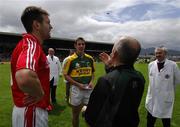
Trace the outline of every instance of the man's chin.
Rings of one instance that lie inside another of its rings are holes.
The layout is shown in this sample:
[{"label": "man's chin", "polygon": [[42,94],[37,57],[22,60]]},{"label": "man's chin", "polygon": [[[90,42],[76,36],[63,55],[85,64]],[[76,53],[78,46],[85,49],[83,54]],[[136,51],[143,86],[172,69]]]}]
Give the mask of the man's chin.
[{"label": "man's chin", "polygon": [[48,38],[51,38],[51,33],[49,33],[48,36]]},{"label": "man's chin", "polygon": [[45,37],[45,41],[46,40],[52,37],[50,36],[52,35],[48,35]]},{"label": "man's chin", "polygon": [[80,54],[83,54],[84,53],[84,49],[83,51],[80,51]]}]

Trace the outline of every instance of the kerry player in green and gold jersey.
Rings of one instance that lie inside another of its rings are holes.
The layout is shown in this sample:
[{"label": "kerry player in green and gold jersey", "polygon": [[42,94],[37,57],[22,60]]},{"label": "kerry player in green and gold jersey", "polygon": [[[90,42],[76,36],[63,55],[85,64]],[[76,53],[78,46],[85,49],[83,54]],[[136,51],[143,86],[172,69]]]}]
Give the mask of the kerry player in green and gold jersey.
[{"label": "kerry player in green and gold jersey", "polygon": [[77,38],[74,44],[76,51],[74,54],[69,57],[64,66],[63,70],[63,74],[66,80],[71,83],[70,96],[70,103],[72,106],[72,117],[73,115],[72,123],[73,127],[79,127],[79,115],[81,110],[83,106],[88,104],[89,98],[92,91],[93,85],[94,73],[95,69],[94,65],[94,61],[92,57],[84,52],[85,48],[85,41],[82,37],[78,37],[80,38]]}]

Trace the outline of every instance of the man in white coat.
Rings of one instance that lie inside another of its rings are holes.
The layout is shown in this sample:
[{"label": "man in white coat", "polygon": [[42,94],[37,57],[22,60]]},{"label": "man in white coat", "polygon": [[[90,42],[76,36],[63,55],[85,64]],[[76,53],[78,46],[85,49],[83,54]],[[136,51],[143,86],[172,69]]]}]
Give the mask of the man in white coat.
[{"label": "man in white coat", "polygon": [[180,83],[180,71],[176,63],[166,58],[167,53],[167,49],[164,47],[159,47],[155,49],[155,54],[156,60],[150,63],[148,67],[149,75],[149,83],[145,106],[148,112],[147,117],[147,127],[154,127],[154,126],[156,119],[157,118],[161,118],[163,123],[163,126],[166,127],[170,127],[170,120],[172,116],[174,102],[175,96],[175,89],[176,85]]},{"label": "man in white coat", "polygon": [[48,53],[47,58],[49,63],[50,69],[50,87],[51,97],[51,101],[52,103],[56,103],[56,91],[57,85],[59,78],[59,76],[61,72],[60,73],[61,69],[61,65],[58,57],[53,55],[55,54],[55,52],[53,48],[49,48],[48,51]]}]

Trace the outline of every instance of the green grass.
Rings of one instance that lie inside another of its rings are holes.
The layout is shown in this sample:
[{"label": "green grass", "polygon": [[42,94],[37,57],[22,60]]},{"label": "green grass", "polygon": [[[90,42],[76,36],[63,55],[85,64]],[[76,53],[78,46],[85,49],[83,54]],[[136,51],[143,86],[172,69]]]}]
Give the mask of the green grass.
[{"label": "green grass", "polygon": [[[1,64],[0,67],[0,127],[10,127],[11,125],[11,114],[13,105],[10,87],[10,65],[6,64]],[[49,113],[49,127],[71,127],[71,108],[66,104],[65,99],[65,85],[62,79],[63,78],[60,78],[59,85],[57,91],[57,96],[58,102],[53,111]],[[144,106],[146,94],[147,92],[148,83],[147,70],[147,64],[136,64],[135,67],[136,68],[142,72],[146,80],[145,90],[143,96],[140,107],[139,106],[140,122],[139,127],[146,127],[146,111]],[[179,127],[180,125],[180,88],[178,85],[176,92],[176,96],[172,121],[171,124],[172,127]],[[96,76],[94,84],[97,81],[98,77],[104,75],[105,73],[103,64],[96,64],[96,72],[95,74]],[[80,127],[86,127],[84,120],[80,116]],[[157,120],[155,127],[162,127],[162,125],[161,120]]]}]

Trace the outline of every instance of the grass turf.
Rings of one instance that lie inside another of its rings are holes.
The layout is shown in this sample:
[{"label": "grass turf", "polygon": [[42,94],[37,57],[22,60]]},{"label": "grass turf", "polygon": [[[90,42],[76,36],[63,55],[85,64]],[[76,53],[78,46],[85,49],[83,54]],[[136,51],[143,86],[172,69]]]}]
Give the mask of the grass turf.
[{"label": "grass turf", "polygon": [[[12,99],[10,87],[10,65],[8,64],[0,64],[0,127],[10,127],[11,125],[11,116],[13,104]],[[57,90],[57,100],[58,104],[54,105],[54,110],[49,113],[49,127],[71,127],[71,108],[66,104],[65,97],[65,85],[61,76]],[[140,122],[139,127],[145,127],[146,125],[146,111],[144,106],[146,94],[147,93],[148,81],[147,68],[147,64],[136,64],[135,67],[138,70],[142,72],[146,80],[145,90],[143,96],[140,107],[139,106]],[[172,121],[171,122],[171,126],[174,127],[179,127],[180,125],[180,87],[178,86],[176,90],[176,96]],[[96,65],[96,74],[95,72],[96,77],[94,83],[96,83],[97,79],[101,76],[105,74],[104,68],[104,64],[98,63]],[[86,127],[84,120],[80,115],[80,127]],[[155,127],[162,127],[162,125],[161,120],[158,119],[156,123]]]}]

